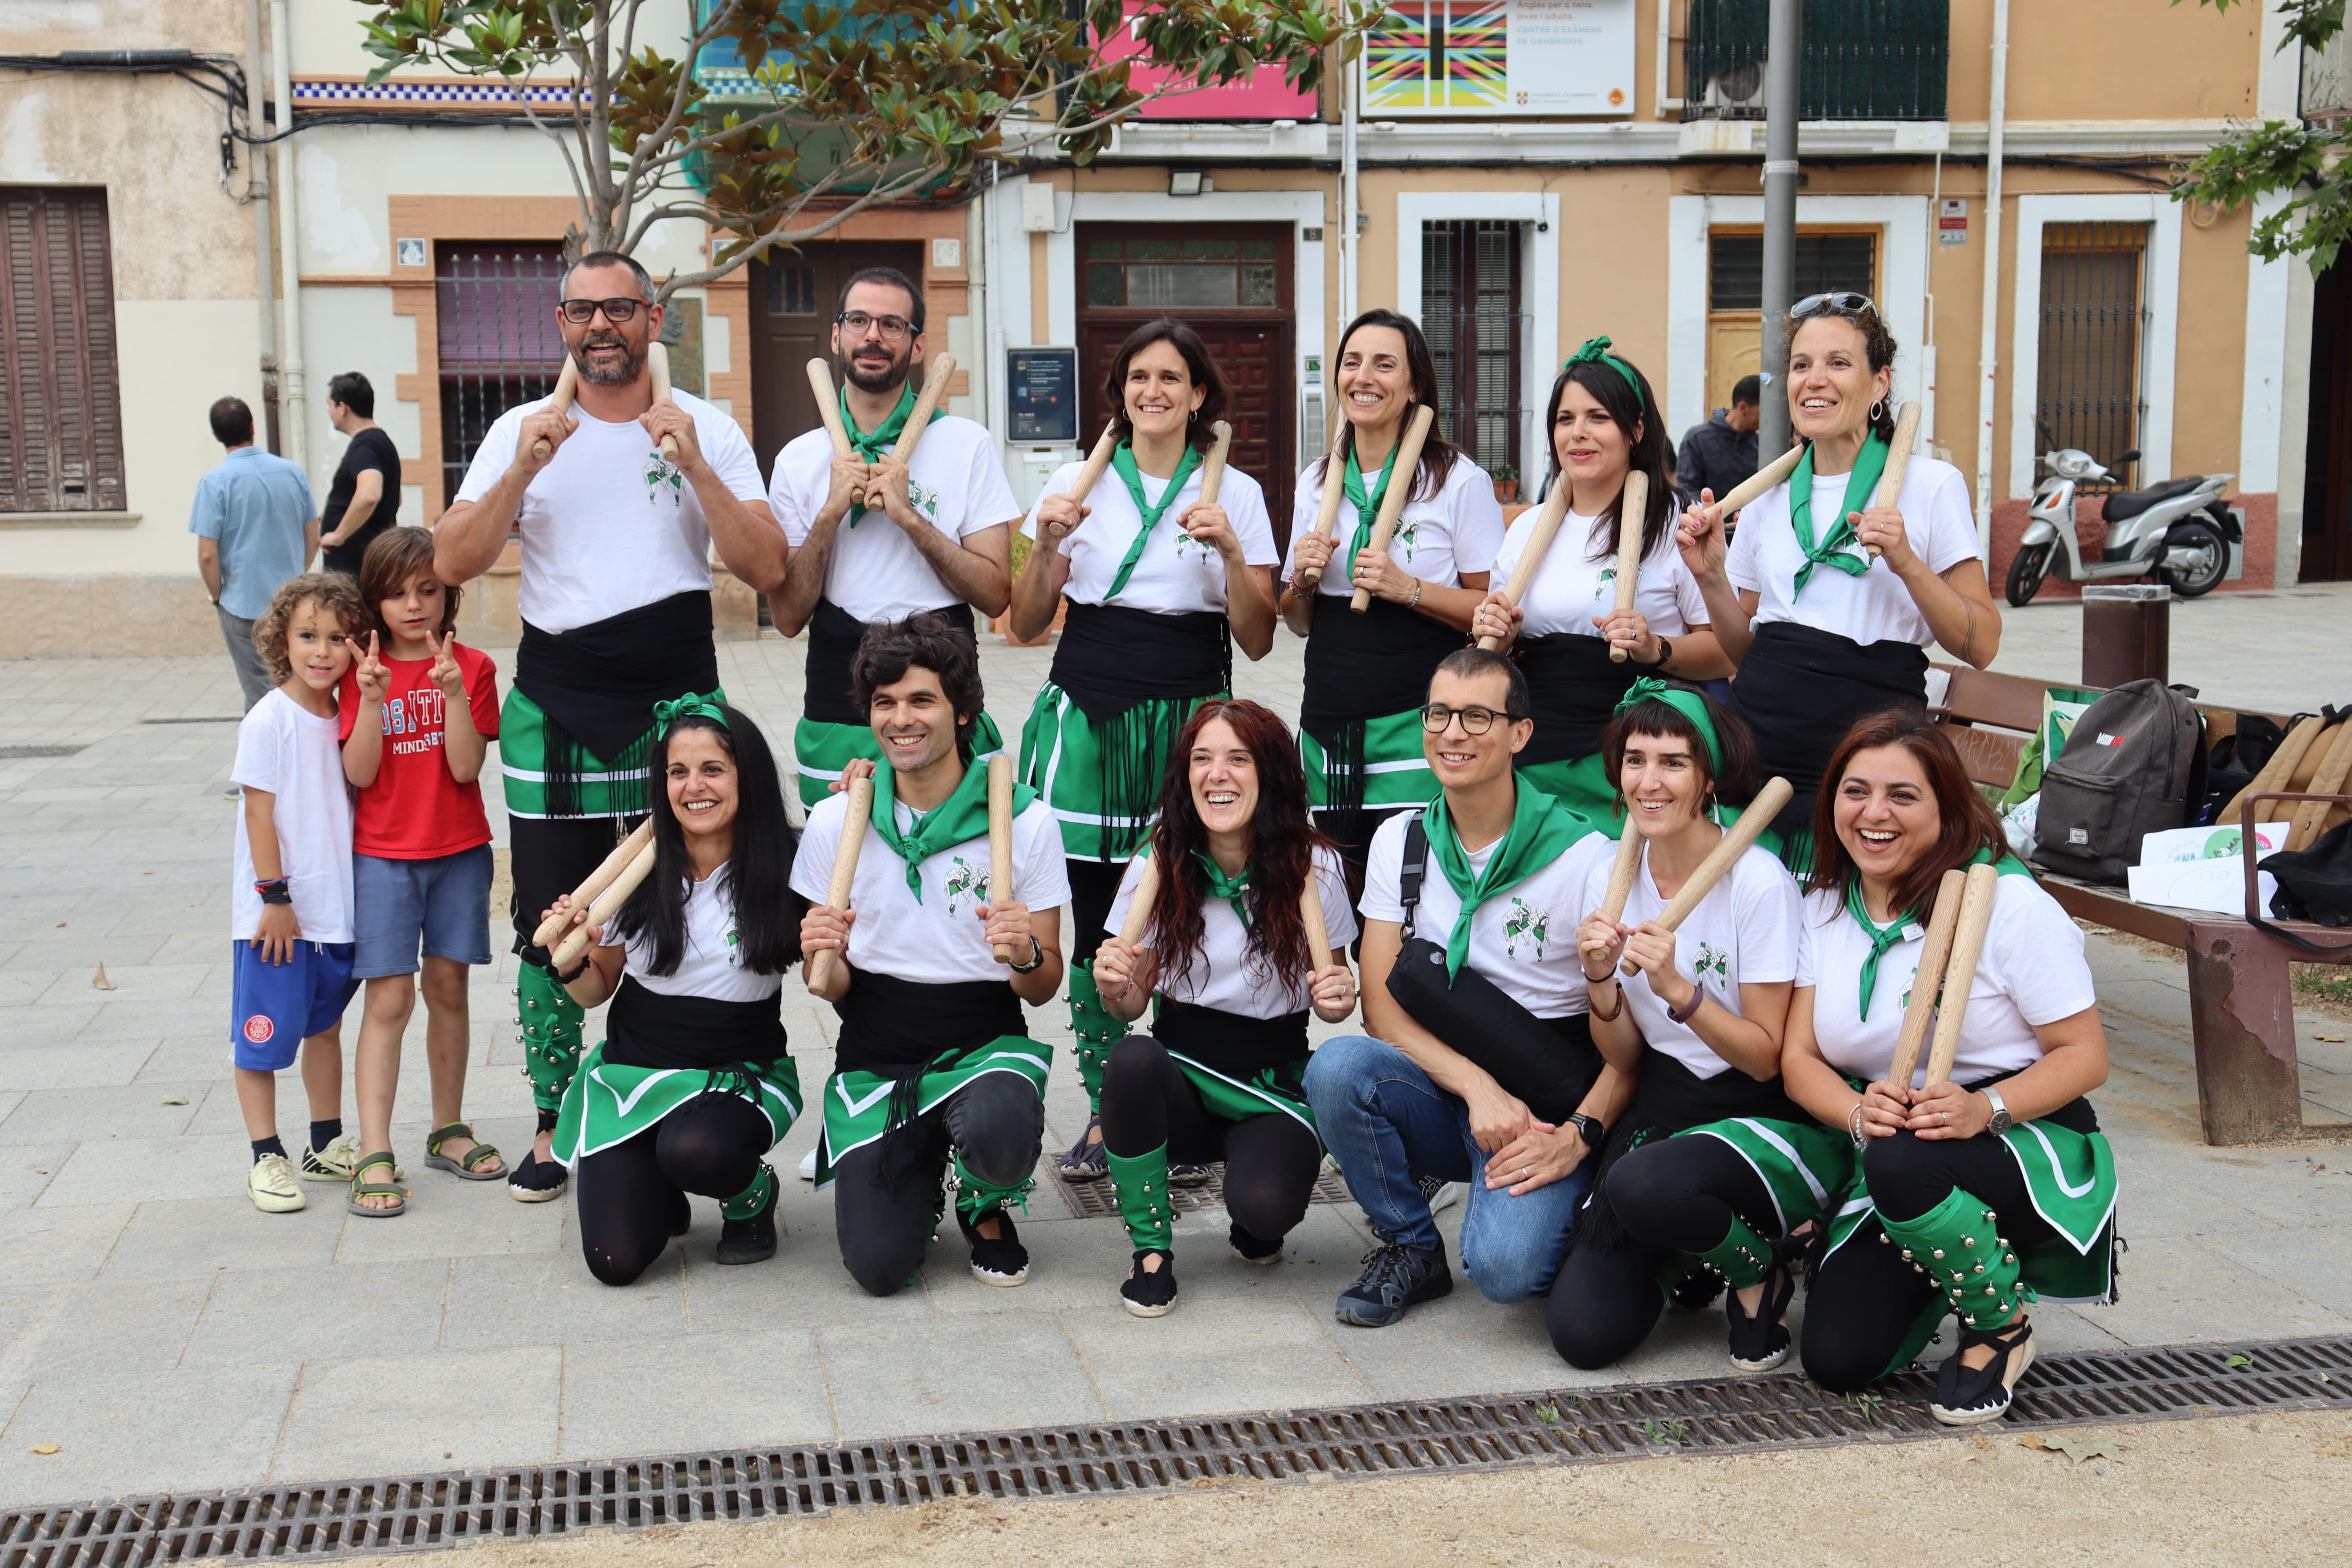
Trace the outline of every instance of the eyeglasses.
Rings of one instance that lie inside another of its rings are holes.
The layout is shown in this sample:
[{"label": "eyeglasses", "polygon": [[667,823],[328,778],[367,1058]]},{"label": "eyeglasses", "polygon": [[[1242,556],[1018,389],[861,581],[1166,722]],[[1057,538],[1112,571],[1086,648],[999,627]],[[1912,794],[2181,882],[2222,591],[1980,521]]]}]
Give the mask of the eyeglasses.
[{"label": "eyeglasses", "polygon": [[1421,718],[1424,731],[1433,734],[1443,734],[1457,716],[1466,735],[1476,736],[1487,733],[1498,719],[1513,723],[1519,716],[1476,705],[1456,708],[1432,702],[1421,710]]},{"label": "eyeglasses", "polygon": [[1820,311],[1828,310],[1849,314],[1867,314],[1874,318],[1879,316],[1878,307],[1868,296],[1854,291],[1826,291],[1810,295],[1795,302],[1789,310],[1790,317],[1800,318]]},{"label": "eyeglasses", "polygon": [[877,331],[884,341],[893,342],[903,341],[912,330],[912,323],[906,318],[891,315],[873,316],[862,311],[853,311],[836,315],[836,324],[846,331],[852,338],[863,337],[870,331]]},{"label": "eyeglasses", "polygon": [[568,299],[562,301],[560,308],[565,319],[574,324],[587,324],[600,310],[608,321],[616,325],[629,322],[640,309],[646,307],[646,302],[638,299],[616,297],[600,300]]}]

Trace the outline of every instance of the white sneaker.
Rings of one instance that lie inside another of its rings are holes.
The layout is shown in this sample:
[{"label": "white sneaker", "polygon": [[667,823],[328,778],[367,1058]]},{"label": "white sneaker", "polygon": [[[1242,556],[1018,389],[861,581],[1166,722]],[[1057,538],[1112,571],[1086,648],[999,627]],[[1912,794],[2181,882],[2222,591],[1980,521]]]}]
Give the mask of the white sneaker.
[{"label": "white sneaker", "polygon": [[1464,1184],[1424,1175],[1419,1178],[1418,1184],[1427,1201],[1433,1214],[1441,1212],[1462,1200],[1465,1190]]},{"label": "white sneaker", "polygon": [[817,1151],[812,1148],[800,1163],[798,1168],[799,1179],[814,1183],[817,1173]]},{"label": "white sneaker", "polygon": [[264,1155],[254,1163],[248,1176],[248,1192],[257,1208],[266,1213],[284,1213],[299,1211],[307,1207],[307,1198],[297,1181],[292,1162],[283,1154],[271,1153]]},{"label": "white sneaker", "polygon": [[[349,1183],[362,1152],[349,1133],[341,1133],[321,1149],[304,1149],[300,1156],[299,1173],[304,1181]],[[394,1179],[399,1179],[396,1171]]]}]

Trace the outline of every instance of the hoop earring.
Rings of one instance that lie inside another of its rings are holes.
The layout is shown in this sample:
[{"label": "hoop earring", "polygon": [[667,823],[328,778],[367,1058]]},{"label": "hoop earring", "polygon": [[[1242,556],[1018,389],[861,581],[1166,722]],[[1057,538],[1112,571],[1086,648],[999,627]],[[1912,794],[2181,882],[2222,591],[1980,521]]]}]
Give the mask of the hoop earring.
[{"label": "hoop earring", "polygon": [[1883,397],[1874,402],[1869,413],[1869,419],[1874,425],[1885,416],[1885,401]]}]

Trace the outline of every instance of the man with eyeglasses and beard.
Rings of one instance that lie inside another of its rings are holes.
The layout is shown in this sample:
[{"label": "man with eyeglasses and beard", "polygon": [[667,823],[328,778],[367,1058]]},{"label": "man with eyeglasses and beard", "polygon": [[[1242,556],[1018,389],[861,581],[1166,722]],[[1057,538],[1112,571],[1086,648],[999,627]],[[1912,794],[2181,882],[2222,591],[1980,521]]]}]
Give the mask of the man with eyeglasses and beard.
[{"label": "man with eyeglasses and beard", "polygon": [[[455,587],[493,566],[510,534],[520,537],[521,642],[499,732],[504,795],[510,824],[520,1038],[539,1113],[538,1139],[509,1178],[517,1200],[547,1201],[562,1192],[566,1169],[550,1158],[552,1127],[580,1057],[583,1011],[548,971],[548,952],[530,944],[541,912],[579,886],[644,810],[654,703],[719,687],[712,635],[710,551],[754,590],[775,591],[785,578],[789,550],[765,499],[752,447],[730,416],[683,391],[656,402],[646,358],[665,316],[645,268],[622,253],[583,255],[567,272],[556,309],[560,333],[578,374],[577,401],[568,415],[543,398],[506,410],[485,437],[455,500],[435,527],[435,572]],[[675,437],[675,458],[661,451],[662,438]]]},{"label": "man with eyeglasses and beard", "polygon": [[[838,458],[822,425],[791,442],[778,454],[768,495],[792,547],[792,572],[771,614],[787,637],[809,627],[805,695],[793,739],[802,798],[811,807],[824,800],[849,761],[880,757],[867,715],[852,695],[851,665],[866,627],[930,611],[969,636],[975,633],[974,613],[1002,615],[1010,601],[1010,534],[1024,514],[1007,482],[992,437],[982,424],[937,411],[905,464],[890,457],[917,401],[917,373],[924,359],[925,304],[915,283],[896,269],[877,267],[855,272],[843,291],[831,341],[842,382],[836,395],[853,453]],[[976,756],[1003,750],[1002,736],[983,712],[971,740]]]}]

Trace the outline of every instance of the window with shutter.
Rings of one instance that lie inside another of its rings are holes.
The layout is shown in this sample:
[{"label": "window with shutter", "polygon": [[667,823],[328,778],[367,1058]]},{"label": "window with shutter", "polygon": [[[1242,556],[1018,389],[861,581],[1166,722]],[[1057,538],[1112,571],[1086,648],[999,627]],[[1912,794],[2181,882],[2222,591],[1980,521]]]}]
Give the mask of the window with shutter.
[{"label": "window with shutter", "polygon": [[105,192],[101,189],[0,186],[0,511],[114,511],[125,509],[120,387],[111,295]]}]

